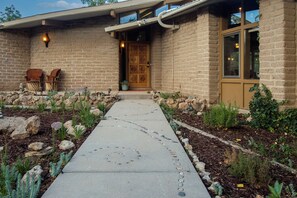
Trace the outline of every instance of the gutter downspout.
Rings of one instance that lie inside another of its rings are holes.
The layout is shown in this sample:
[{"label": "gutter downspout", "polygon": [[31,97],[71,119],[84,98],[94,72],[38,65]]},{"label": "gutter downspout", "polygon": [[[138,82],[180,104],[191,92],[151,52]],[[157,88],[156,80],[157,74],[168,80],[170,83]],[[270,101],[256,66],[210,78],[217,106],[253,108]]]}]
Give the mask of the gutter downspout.
[{"label": "gutter downspout", "polygon": [[162,16],[167,13],[173,10],[171,9],[172,10],[167,10],[163,11],[160,13],[159,14],[157,18],[159,25],[164,28],[171,29],[174,31],[175,30],[177,30],[181,27],[178,25],[174,25],[176,24],[170,25],[166,24],[162,22]]}]

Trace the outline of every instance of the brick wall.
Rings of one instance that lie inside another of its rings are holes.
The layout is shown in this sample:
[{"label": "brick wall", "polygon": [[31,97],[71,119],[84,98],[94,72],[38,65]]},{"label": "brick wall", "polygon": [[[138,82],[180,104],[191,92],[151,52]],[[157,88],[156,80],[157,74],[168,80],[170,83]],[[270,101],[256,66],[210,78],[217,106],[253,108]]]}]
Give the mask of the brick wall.
[{"label": "brick wall", "polygon": [[155,25],[151,27],[151,37],[152,39],[150,44],[151,64],[151,85],[152,89],[159,90],[161,89],[162,77],[162,44],[161,29],[159,26]]},{"label": "brick wall", "polygon": [[194,95],[208,100],[212,102],[218,99],[219,92],[218,89],[218,69],[219,65],[218,60],[218,18],[209,13],[208,9],[198,10],[198,16],[196,12],[182,17],[175,23],[180,24],[180,29],[176,31],[168,30],[164,30],[162,37],[162,90],[167,91],[179,91],[183,94],[190,95]]},{"label": "brick wall", "polygon": [[25,81],[24,77],[26,72],[30,65],[30,40],[29,33],[25,32],[17,31],[0,31],[0,91],[4,91],[17,90],[20,83]]},{"label": "brick wall", "polygon": [[293,0],[260,0],[260,6],[261,18],[259,27],[260,29],[260,72],[261,78],[260,82],[266,84],[272,91],[275,98],[279,100],[286,99],[290,101],[289,105],[294,105],[296,102],[296,26],[296,2]]},{"label": "brick wall", "polygon": [[[92,90],[107,90],[108,88],[112,88],[112,90],[118,90],[119,84],[119,43],[117,39],[112,38],[109,34],[105,33],[104,28],[115,23],[110,17],[102,17],[86,20],[76,21],[69,24],[64,28],[50,28],[52,29],[37,28],[33,30],[33,34],[31,40],[31,68],[41,68],[46,74],[50,73],[53,68],[61,68],[62,72],[60,89],[79,89],[83,87],[87,87]],[[42,34],[47,31],[51,40],[47,49],[41,40]]]}]

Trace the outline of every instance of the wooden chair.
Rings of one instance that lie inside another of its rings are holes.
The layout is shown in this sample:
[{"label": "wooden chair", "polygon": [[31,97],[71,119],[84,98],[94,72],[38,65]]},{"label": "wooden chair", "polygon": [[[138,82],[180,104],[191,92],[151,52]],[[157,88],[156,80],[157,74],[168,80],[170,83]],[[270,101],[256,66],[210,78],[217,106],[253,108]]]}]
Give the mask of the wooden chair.
[{"label": "wooden chair", "polygon": [[46,91],[55,90],[57,91],[58,89],[58,83],[61,71],[61,69],[56,69],[52,70],[52,71],[50,75],[47,75],[46,84]]},{"label": "wooden chair", "polygon": [[28,69],[25,76],[27,87],[29,91],[41,91],[42,89],[43,72],[41,69]]}]

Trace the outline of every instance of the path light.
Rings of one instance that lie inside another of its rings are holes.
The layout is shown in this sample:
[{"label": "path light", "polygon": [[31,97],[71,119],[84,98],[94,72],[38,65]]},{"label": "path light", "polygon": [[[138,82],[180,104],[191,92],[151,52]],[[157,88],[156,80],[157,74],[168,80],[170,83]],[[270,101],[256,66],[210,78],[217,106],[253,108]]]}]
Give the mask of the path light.
[{"label": "path light", "polygon": [[46,47],[48,47],[48,43],[50,42],[50,37],[49,39],[48,33],[45,33],[42,38],[43,42],[44,42]]}]

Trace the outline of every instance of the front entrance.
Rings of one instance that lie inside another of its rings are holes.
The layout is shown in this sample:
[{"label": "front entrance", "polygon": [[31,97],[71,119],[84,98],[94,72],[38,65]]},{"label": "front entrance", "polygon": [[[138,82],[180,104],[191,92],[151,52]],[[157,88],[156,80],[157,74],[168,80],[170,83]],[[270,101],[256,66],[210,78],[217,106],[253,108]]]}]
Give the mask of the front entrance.
[{"label": "front entrance", "polygon": [[145,43],[132,42],[128,42],[128,49],[127,72],[130,89],[145,89],[150,87],[150,64],[149,59],[150,61],[149,52],[149,45]]}]

